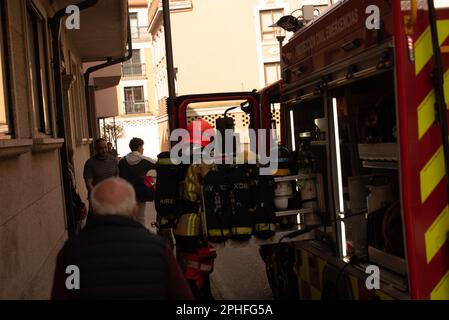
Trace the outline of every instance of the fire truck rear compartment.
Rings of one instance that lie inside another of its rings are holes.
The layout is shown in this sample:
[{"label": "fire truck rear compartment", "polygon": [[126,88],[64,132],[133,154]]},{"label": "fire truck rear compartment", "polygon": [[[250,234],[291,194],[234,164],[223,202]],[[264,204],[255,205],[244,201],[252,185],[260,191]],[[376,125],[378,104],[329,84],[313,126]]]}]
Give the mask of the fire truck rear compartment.
[{"label": "fire truck rear compartment", "polygon": [[375,264],[405,278],[407,273],[405,265],[403,231],[399,184],[399,150],[397,138],[396,106],[394,72],[390,70],[357,79],[349,79],[342,85],[331,88],[311,89],[306,86],[300,91],[304,98],[297,103],[288,105],[286,109],[287,119],[287,136],[289,148],[298,155],[311,157],[307,163],[313,163],[307,170],[312,173],[321,173],[324,180],[322,187],[326,206],[322,219],[325,226],[332,226],[334,241],[338,249],[336,253],[339,257],[355,256],[365,263]]}]

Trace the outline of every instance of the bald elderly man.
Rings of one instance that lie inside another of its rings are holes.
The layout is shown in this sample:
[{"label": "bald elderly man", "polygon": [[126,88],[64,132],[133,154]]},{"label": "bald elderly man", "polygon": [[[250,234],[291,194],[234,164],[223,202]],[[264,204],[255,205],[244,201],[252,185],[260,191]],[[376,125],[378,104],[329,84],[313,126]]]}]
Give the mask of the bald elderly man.
[{"label": "bald elderly man", "polygon": [[192,293],[172,253],[161,239],[149,231],[138,222],[133,219],[138,213],[134,190],[130,184],[121,178],[109,178],[95,186],[91,194],[91,201],[93,212],[92,221],[79,235],[67,241],[59,254],[56,268],[52,295],[52,299],[154,299],[158,300],[169,299],[177,300],[192,299]]}]

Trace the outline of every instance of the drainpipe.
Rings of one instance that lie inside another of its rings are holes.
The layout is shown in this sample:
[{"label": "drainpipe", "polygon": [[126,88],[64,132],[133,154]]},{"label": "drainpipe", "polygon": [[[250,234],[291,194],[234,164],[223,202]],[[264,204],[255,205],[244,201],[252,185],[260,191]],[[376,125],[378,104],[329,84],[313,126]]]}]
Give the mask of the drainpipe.
[{"label": "drainpipe", "polygon": [[[57,134],[58,138],[64,139],[63,145],[60,151],[60,161],[66,212],[68,233],[69,238],[74,237],[76,230],[76,222],[72,206],[72,191],[70,187],[70,175],[68,167],[68,152],[64,119],[63,100],[63,91],[61,71],[60,42],[61,19],[66,15],[66,8],[62,8],[49,20],[52,36],[54,82],[55,88],[56,110]],[[97,4],[99,0],[88,0],[78,3],[77,5],[80,11],[87,9]]]},{"label": "drainpipe", "polygon": [[[90,137],[96,137],[96,132],[94,130],[93,122],[96,119],[95,110],[91,103],[91,93],[89,88],[89,84],[90,76],[92,73],[104,68],[130,60],[132,57],[132,49],[133,51],[131,33],[130,19],[128,17],[128,37],[127,41],[128,47],[128,51],[127,56],[116,59],[109,58],[107,62],[91,67],[87,69],[84,76],[85,84],[85,92],[87,113],[91,119],[88,119],[88,125],[89,133]],[[91,152],[93,155],[93,147],[91,144]]]}]

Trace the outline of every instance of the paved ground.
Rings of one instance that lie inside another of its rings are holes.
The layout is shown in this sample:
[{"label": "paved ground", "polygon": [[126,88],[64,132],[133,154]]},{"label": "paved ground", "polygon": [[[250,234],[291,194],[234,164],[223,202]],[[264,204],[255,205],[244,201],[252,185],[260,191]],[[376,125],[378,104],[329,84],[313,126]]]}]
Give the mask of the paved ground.
[{"label": "paved ground", "polygon": [[215,262],[215,269],[211,277],[211,284],[213,288],[213,294],[216,299],[233,300],[265,300],[272,299],[271,289],[269,287],[265,271],[265,266],[261,259],[258,251],[259,247],[249,242],[237,245],[228,241],[224,246],[217,247],[217,258]]},{"label": "paved ground", "polygon": [[[225,244],[216,246],[217,252],[217,258],[214,265],[214,271],[211,276],[211,284],[214,297],[219,300],[267,300],[272,299],[272,294],[268,284],[264,265],[258,251],[259,247],[251,242],[238,243],[229,241]],[[147,203],[146,214],[146,225],[150,230],[155,231],[151,226],[151,222],[155,221],[156,213],[154,207],[154,202]]]}]

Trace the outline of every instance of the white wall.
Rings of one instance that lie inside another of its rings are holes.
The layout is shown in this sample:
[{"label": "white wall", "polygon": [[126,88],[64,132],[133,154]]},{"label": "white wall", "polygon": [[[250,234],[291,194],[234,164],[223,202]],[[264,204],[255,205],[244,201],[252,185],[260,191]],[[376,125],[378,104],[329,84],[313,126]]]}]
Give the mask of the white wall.
[{"label": "white wall", "polygon": [[116,123],[121,125],[124,129],[124,135],[117,142],[117,150],[120,157],[126,156],[130,152],[129,145],[129,141],[134,137],[138,137],[144,140],[144,155],[155,159],[160,152],[157,121],[156,123],[154,117],[150,117],[140,117],[122,118],[116,119]]},{"label": "white wall", "polygon": [[130,12],[132,13],[137,12],[138,16],[139,26],[148,26],[148,9],[145,7],[141,8],[130,8],[129,11]]}]

